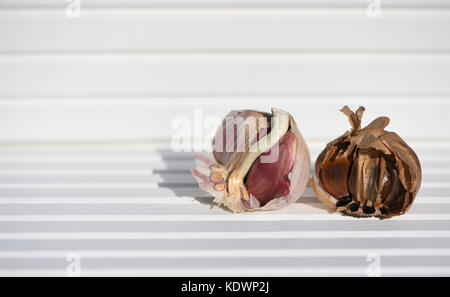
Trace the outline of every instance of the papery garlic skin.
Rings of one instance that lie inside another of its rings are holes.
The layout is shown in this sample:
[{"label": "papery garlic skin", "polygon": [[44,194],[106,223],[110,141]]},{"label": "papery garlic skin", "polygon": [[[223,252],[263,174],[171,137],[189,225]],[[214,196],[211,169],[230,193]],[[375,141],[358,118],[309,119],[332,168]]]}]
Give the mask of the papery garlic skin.
[{"label": "papery garlic skin", "polygon": [[[221,204],[235,212],[278,209],[296,201],[303,193],[307,185],[310,169],[310,157],[309,150],[294,120],[290,114],[280,109],[272,108],[272,114],[258,112],[250,110],[236,111],[229,113],[219,128],[213,141],[213,152],[209,154],[196,154],[196,167],[192,172],[201,188],[215,197],[214,202]],[[242,133],[237,133],[236,127],[240,127]]]},{"label": "papery garlic skin", "polygon": [[389,218],[393,216],[404,214],[411,206],[420,187],[422,174],[419,159],[413,150],[395,133],[383,130],[389,123],[389,117],[379,117],[362,130],[361,123],[364,107],[360,107],[356,112],[352,112],[346,105],[341,111],[346,114],[353,129],[328,144],[316,160],[315,169],[315,174],[310,182],[317,198],[330,207],[342,213],[358,217],[372,217]]}]

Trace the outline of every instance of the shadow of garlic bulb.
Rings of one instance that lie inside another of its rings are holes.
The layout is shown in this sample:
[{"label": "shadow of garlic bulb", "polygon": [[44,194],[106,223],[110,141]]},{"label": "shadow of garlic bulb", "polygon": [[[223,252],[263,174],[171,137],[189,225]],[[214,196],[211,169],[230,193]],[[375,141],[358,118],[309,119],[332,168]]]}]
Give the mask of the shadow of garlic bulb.
[{"label": "shadow of garlic bulb", "polygon": [[305,142],[292,116],[283,110],[272,108],[272,114],[249,110],[233,111],[228,114],[217,131],[212,143],[213,147],[212,154],[196,154],[196,167],[192,172],[202,189],[215,197],[214,202],[223,205],[234,212],[241,212],[257,210],[267,210],[278,209],[296,201],[303,193],[307,185],[310,169],[310,154]]},{"label": "shadow of garlic bulb", "polygon": [[337,139],[329,143],[316,160],[315,167],[315,174],[310,182],[317,198],[327,205],[342,213],[359,217],[372,217],[389,218],[393,216],[404,214],[412,204],[421,184],[421,168],[418,158],[413,150],[395,133],[383,130],[389,123],[389,117],[380,117],[361,130],[361,119],[365,109],[361,106],[355,113],[346,106],[341,110],[348,118],[352,129]]}]

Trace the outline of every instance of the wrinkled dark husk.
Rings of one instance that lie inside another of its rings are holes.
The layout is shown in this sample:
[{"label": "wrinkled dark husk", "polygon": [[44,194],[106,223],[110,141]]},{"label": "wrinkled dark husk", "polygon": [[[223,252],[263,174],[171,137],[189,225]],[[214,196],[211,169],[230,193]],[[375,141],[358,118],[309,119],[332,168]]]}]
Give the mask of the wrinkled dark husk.
[{"label": "wrinkled dark husk", "polygon": [[[316,176],[311,179],[310,183],[318,199],[327,205],[343,213],[355,216],[376,216],[387,218],[405,213],[412,204],[421,184],[421,168],[419,160],[414,151],[395,133],[383,130],[389,123],[389,117],[379,117],[360,131],[362,114],[365,108],[360,108],[355,114],[346,106],[342,110],[348,117],[353,129],[329,143],[316,160],[315,167]],[[336,151],[336,147],[342,146],[344,142],[347,148],[338,159],[348,158],[351,163],[351,168],[348,173],[349,186],[348,184],[349,197],[344,197],[346,184],[334,191],[330,191],[330,187],[335,187],[336,180],[330,180],[331,173],[338,168],[342,171],[345,166],[338,167],[336,161],[330,163],[330,155]]]}]

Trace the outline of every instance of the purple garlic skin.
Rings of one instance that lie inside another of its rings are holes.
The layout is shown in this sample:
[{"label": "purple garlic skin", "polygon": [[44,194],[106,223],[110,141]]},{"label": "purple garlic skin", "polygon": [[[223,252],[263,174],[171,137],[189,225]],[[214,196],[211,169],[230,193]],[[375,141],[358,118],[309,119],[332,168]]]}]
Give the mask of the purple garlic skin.
[{"label": "purple garlic skin", "polygon": [[197,167],[192,171],[201,188],[215,197],[214,201],[227,207],[234,212],[242,212],[256,210],[267,210],[278,209],[296,201],[303,193],[307,185],[310,168],[310,154],[305,142],[295,122],[290,114],[279,109],[272,108],[272,114],[249,110],[233,111],[224,119],[213,140],[213,152],[209,154],[196,154]]},{"label": "purple garlic skin", "polygon": [[[289,174],[292,170],[296,154],[297,141],[295,136],[292,132],[288,132],[279,140],[279,157],[277,161],[273,163],[265,163],[261,162],[261,156],[256,160],[246,178],[246,187],[249,194],[254,196],[259,202],[262,207],[274,198],[278,198],[289,194],[289,189],[291,182],[289,178]],[[268,155],[272,152],[272,148],[269,152],[265,152],[262,156]]]},{"label": "purple garlic skin", "polygon": [[357,217],[371,217],[388,218],[403,214],[408,211],[414,200],[420,187],[422,174],[419,159],[413,150],[394,132],[385,131],[385,127],[389,124],[389,118],[381,116],[364,128],[361,128],[361,119],[365,109],[361,106],[355,113],[345,106],[341,111],[348,117],[352,129],[340,137],[330,142],[318,157],[315,166],[315,174],[310,182],[317,198],[327,205],[341,213]]}]

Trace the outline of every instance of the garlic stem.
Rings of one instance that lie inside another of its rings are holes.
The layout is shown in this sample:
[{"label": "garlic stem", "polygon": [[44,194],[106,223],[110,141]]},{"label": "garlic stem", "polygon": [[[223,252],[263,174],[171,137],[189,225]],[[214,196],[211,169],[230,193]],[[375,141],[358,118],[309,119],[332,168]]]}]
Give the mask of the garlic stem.
[{"label": "garlic stem", "polygon": [[285,135],[288,130],[289,126],[289,115],[284,111],[276,108],[272,108],[272,112],[273,118],[278,118],[278,119],[271,128],[271,132],[250,146],[249,151],[238,167],[233,171],[234,182],[238,182],[243,184],[243,180],[249,171],[252,165],[257,158],[262,154],[267,151],[279,141],[281,137]]}]

